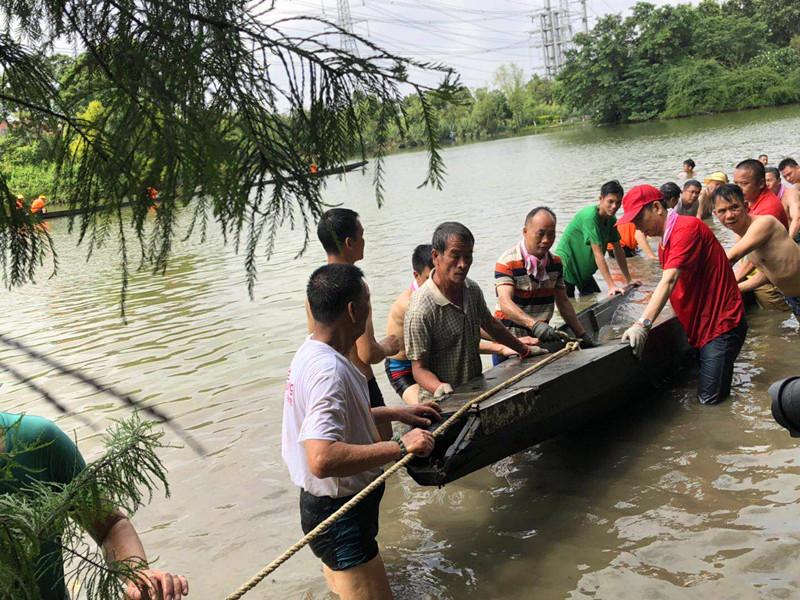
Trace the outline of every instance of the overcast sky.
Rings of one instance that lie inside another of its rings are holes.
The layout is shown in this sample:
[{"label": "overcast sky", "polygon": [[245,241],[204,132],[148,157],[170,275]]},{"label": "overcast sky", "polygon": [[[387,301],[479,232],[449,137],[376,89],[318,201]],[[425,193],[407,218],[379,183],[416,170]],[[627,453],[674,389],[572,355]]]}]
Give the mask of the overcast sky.
[{"label": "overcast sky", "polygon": [[[489,2],[481,0],[350,0],[350,8],[354,23],[354,31],[388,50],[417,59],[441,62],[453,67],[461,74],[463,83],[473,88],[492,83],[495,70],[502,64],[516,63],[529,75],[543,72],[542,50],[536,47],[532,14],[543,7],[545,0],[496,0]],[[322,16],[335,22],[337,16],[337,0],[276,0],[275,10],[269,18],[302,15]],[[627,13],[637,0],[587,0],[590,27],[599,16],[610,13]],[[575,0],[569,4],[575,18],[573,26],[576,32],[582,27],[579,18],[580,4]],[[679,3],[663,0],[651,0],[656,5]]]}]

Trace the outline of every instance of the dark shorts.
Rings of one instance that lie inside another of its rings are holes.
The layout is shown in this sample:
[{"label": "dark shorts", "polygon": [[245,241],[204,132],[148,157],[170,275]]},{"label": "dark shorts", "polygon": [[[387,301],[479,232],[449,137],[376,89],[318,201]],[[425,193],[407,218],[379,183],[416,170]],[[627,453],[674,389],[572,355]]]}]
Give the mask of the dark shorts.
[{"label": "dark shorts", "polygon": [[369,393],[370,405],[372,408],[385,406],[385,402],[382,393],[378,384],[377,383],[376,378],[372,377],[368,382],[368,389]]},{"label": "dark shorts", "polygon": [[715,338],[699,349],[700,371],[700,380],[698,390],[698,401],[703,404],[715,404],[725,399],[730,393],[734,364],[745,340],[748,327],[746,321],[743,317],[741,322],[734,329]]},{"label": "dark shorts", "polygon": [[580,294],[582,296],[598,293],[601,291],[595,279],[592,278],[580,286],[575,285],[565,281],[565,285],[567,296],[571,298],[575,298],[575,291],[577,290]]},{"label": "dark shorts", "polygon": [[385,361],[385,371],[388,379],[392,387],[401,398],[406,390],[410,387],[416,384],[412,373],[410,361],[403,361],[387,358]]},{"label": "dark shorts", "polygon": [[800,320],[800,296],[796,297],[785,297],[785,300],[791,309],[794,315]]},{"label": "dark shorts", "polygon": [[[331,570],[338,571],[350,569],[370,561],[379,553],[376,539],[379,529],[379,506],[386,486],[381,485],[309,544],[314,554]],[[301,525],[304,535],[308,533],[353,497],[333,498],[325,496],[316,497],[301,489],[300,500]]]}]

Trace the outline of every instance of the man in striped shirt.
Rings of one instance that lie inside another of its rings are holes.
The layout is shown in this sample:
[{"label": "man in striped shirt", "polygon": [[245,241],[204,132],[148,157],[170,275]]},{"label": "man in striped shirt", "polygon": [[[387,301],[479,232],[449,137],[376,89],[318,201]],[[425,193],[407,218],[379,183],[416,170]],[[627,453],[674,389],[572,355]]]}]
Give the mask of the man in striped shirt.
[{"label": "man in striped shirt", "polygon": [[[541,206],[528,212],[522,232],[522,240],[501,255],[495,266],[495,287],[497,298],[495,317],[516,336],[533,336],[544,342],[559,340],[559,335],[549,322],[553,316],[556,304],[563,319],[576,335],[582,338],[587,345],[594,345],[591,338],[580,323],[566,293],[561,259],[549,252],[555,241],[556,229],[556,215],[549,208]],[[499,355],[493,355],[493,363],[497,364],[506,358]]]}]

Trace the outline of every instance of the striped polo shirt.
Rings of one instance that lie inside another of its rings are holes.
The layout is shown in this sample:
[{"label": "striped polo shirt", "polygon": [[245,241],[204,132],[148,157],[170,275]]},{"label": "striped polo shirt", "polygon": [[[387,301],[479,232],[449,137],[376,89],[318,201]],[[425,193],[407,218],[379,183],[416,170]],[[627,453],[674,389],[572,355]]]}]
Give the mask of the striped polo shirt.
[{"label": "striped polo shirt", "polygon": [[[564,289],[563,266],[560,257],[549,253],[549,259],[546,271],[549,278],[542,283],[527,273],[519,242],[500,256],[495,266],[495,290],[504,285],[510,285],[514,287],[513,300],[525,313],[537,320],[549,321],[554,313],[556,288]],[[510,320],[501,309],[498,301],[494,315],[516,336],[532,335],[530,330]]]}]

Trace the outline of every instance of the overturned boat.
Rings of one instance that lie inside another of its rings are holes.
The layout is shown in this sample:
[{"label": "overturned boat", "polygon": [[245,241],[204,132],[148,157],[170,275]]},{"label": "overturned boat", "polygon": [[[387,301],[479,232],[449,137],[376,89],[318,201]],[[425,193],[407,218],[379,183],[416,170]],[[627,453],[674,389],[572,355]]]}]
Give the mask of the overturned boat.
[{"label": "overturned boat", "polygon": [[[579,321],[600,345],[568,354],[473,406],[462,418],[437,439],[434,452],[427,458],[410,461],[407,472],[421,485],[443,485],[535,444],[580,426],[619,406],[664,380],[664,376],[685,361],[691,349],[678,319],[666,311],[652,328],[641,361],[634,357],[629,346],[614,339],[613,316],[630,301],[631,289],[624,294],[596,304],[578,313]],[[522,362],[516,359],[506,361],[459,387],[441,403],[444,419],[450,416],[472,399],[546,358],[546,355]],[[552,352],[564,345],[547,346]],[[562,330],[574,335],[565,325]]]}]

